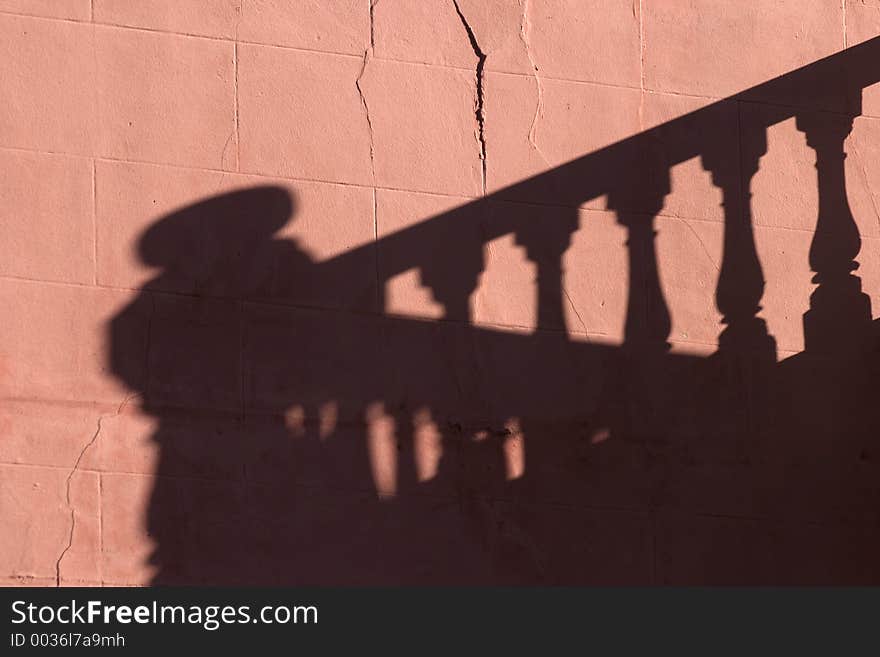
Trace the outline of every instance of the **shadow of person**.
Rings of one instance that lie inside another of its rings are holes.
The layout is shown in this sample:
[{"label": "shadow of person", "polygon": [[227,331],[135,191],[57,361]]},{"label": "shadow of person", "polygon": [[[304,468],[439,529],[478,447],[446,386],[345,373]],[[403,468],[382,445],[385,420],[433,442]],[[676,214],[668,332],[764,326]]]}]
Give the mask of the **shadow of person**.
[{"label": "shadow of person", "polygon": [[[337,584],[478,581],[489,570],[476,547],[464,541],[455,504],[426,497],[428,507],[440,512],[424,513],[425,505],[397,499],[400,486],[418,488],[411,461],[397,457],[408,441],[407,421],[384,401],[391,377],[406,356],[389,354],[381,344],[383,331],[393,330],[399,343],[412,334],[434,333],[431,324],[403,321],[390,330],[374,315],[310,309],[301,303],[349,284],[362,271],[362,261],[328,273],[283,232],[296,211],[294,199],[281,187],[263,186],[226,193],[189,205],[157,220],[141,237],[136,248],[142,263],[160,270],[110,323],[110,368],[139,398],[142,411],[156,421],[151,439],[159,452],[145,519],[146,530],[155,547],[149,559],[154,584]],[[394,491],[387,490],[387,468],[393,469]],[[437,480],[450,479],[440,458]],[[412,348],[423,353],[425,342],[411,339]]]},{"label": "shadow of person", "polygon": [[288,192],[280,187],[264,186],[235,191],[206,199],[183,208],[158,220],[142,236],[138,244],[138,254],[144,265],[161,269],[160,275],[143,285],[144,289],[187,293],[203,297],[248,298],[272,295],[278,283],[278,266],[301,265],[305,270],[311,263],[311,259],[296,247],[295,241],[273,237],[288,223],[295,211],[295,204]]},{"label": "shadow of person", "polygon": [[139,259],[146,265],[159,268],[159,274],[144,284],[137,297],[113,319],[110,329],[110,364],[115,375],[140,397],[142,410],[157,420],[152,438],[159,451],[145,526],[156,547],[150,561],[156,569],[155,583],[210,581],[221,572],[239,572],[229,545],[239,545],[244,555],[248,545],[232,539],[248,535],[245,514],[245,451],[241,439],[244,415],[241,389],[240,344],[241,308],[245,298],[270,297],[278,283],[278,266],[307,268],[312,262],[293,242],[275,237],[294,213],[295,202],[283,188],[265,186],[231,192],[189,205],[158,220],[142,236],[137,245]]}]

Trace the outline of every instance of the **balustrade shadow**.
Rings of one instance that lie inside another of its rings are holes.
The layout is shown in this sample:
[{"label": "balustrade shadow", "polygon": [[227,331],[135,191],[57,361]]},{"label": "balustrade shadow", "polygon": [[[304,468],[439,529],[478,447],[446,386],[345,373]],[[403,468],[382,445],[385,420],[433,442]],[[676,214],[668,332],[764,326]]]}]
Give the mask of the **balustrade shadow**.
[{"label": "balustrade shadow", "polygon": [[[160,272],[109,325],[111,370],[139,395],[143,411],[157,418],[158,469],[145,523],[155,544],[156,583],[379,584],[876,583],[880,578],[880,489],[875,392],[878,362],[870,302],[855,274],[861,241],[846,198],[844,141],[861,109],[861,89],[880,81],[880,39],[874,39],[329,260],[319,261],[278,233],[296,213],[295,200],[279,187],[256,187],[207,199],[158,220],[139,240],[139,256]],[[767,148],[767,128],[793,116],[816,155],[820,212],[809,257],[817,287],[804,318],[805,351],[778,363],[776,344],[759,314],[765,281],[753,238],[750,183]],[[670,191],[670,168],[697,157],[723,193],[724,247],[715,300],[724,320],[716,353],[705,357],[669,353],[670,319],[656,260],[654,221]],[[573,338],[565,330],[563,256],[581,222],[575,207],[603,196],[629,234],[625,341],[618,348]],[[526,334],[474,326],[471,305],[488,241],[511,234],[537,268],[537,329]],[[445,312],[439,322],[387,315],[384,283],[414,268]],[[762,119],[743,120],[742,106],[760,102]]]}]

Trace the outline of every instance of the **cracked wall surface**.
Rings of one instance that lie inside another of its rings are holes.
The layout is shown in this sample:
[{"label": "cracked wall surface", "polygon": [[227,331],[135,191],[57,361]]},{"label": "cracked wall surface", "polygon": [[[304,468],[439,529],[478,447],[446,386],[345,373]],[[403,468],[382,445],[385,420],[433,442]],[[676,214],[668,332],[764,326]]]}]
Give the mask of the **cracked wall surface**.
[{"label": "cracked wall surface", "polygon": [[[290,192],[296,215],[275,237],[296,242],[311,263],[360,249],[367,254],[340,284],[301,290],[295,308],[352,322],[383,315],[439,320],[444,310],[424,277],[413,270],[384,281],[383,237],[879,34],[880,0],[731,2],[727,0],[349,0],[316,3],[273,0],[86,0],[44,1],[0,0],[0,94],[0,308],[0,583],[17,585],[144,584],[154,578],[156,541],[146,520],[160,456],[156,419],[110,369],[109,325],[124,313],[135,325],[129,366],[158,398],[194,390],[205,405],[180,410],[164,431],[176,440],[175,481],[188,491],[182,515],[213,509],[242,504],[251,454],[238,448],[203,450],[192,436],[205,434],[228,446],[243,434],[255,444],[278,429],[268,420],[245,417],[257,389],[272,397],[270,375],[254,384],[240,359],[222,355],[244,353],[249,309],[186,272],[161,278],[138,258],[137,240],[157,219],[188,204],[236,189],[272,184]],[[802,318],[813,289],[808,254],[817,211],[814,156],[792,120],[774,126],[752,188],[756,243],[767,281],[762,311],[783,358],[804,350]],[[656,224],[659,271],[671,314],[672,352],[706,355],[717,346],[721,315],[714,302],[724,231],[720,192],[698,160],[677,165]],[[720,521],[710,508],[693,523],[655,513],[653,502],[638,496],[639,478],[628,469],[574,524],[584,562],[581,582],[671,582],[684,568],[675,549]],[[601,198],[576,209],[579,225],[563,258],[564,327],[574,341],[621,344],[627,301],[626,232]],[[484,264],[468,309],[475,324],[522,336],[538,331],[535,267],[523,246],[508,236],[490,242],[478,256]],[[870,88],[847,144],[848,199],[862,238],[859,276],[876,309],[880,304],[880,89]],[[352,514],[376,491],[355,489],[337,467],[303,474],[307,490],[327,493],[322,513],[330,517]],[[328,404],[283,418],[291,436],[345,432],[346,408]],[[502,355],[481,352],[472,360],[445,359],[438,382],[467,396],[467,376],[478,367],[520,374]],[[385,495],[398,485],[383,421],[377,420],[367,455]],[[438,463],[435,419],[414,419],[419,471],[428,480]],[[551,559],[514,524],[492,540],[513,542],[542,573]],[[178,381],[162,373],[204,346],[204,381]],[[722,533],[733,541],[762,532],[759,520],[724,518]],[[455,491],[442,490],[412,502],[412,516],[430,518]],[[755,101],[738,107],[738,121],[760,123],[771,107]],[[502,525],[503,503],[472,509],[481,524]],[[512,210],[550,219],[567,208],[514,203]],[[574,501],[562,487],[547,505],[549,515],[570,513]],[[517,473],[516,429],[506,429],[508,472]],[[614,458],[631,464],[647,457],[624,450]],[[211,237],[184,247],[211,252]],[[163,348],[170,334],[181,335],[177,350]],[[184,537],[203,547],[211,534]],[[462,476],[480,477],[480,463]]]}]

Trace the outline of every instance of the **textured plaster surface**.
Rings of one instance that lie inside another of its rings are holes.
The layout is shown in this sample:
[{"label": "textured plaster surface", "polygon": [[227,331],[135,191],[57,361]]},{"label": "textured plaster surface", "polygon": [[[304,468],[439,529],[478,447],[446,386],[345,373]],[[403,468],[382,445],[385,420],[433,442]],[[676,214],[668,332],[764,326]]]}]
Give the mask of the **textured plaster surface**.
[{"label": "textured plaster surface", "polygon": [[[0,309],[0,583],[16,585],[147,584],[157,575],[155,538],[147,529],[160,467],[181,527],[200,526],[180,544],[233,573],[246,557],[216,547],[253,525],[306,535],[319,526],[326,545],[298,545],[297,560],[348,565],[301,576],[331,583],[396,582],[371,535],[401,535],[403,525],[453,562],[479,542],[496,556],[460,561],[459,582],[491,582],[503,565],[526,581],[605,584],[658,583],[876,581],[879,573],[854,565],[876,560],[878,466],[855,458],[850,489],[807,501],[780,493],[776,454],[710,454],[673,447],[662,457],[640,444],[614,442],[597,456],[570,449],[533,463],[502,394],[479,400],[511,421],[502,429],[467,423],[486,414],[469,387],[471,378],[497,392],[551,367],[567,392],[516,398],[523,415],[545,417],[548,445],[586,432],[574,418],[601,393],[597,361],[574,362],[551,341],[562,331],[578,344],[620,345],[627,336],[627,233],[603,196],[575,208],[510,201],[494,211],[541,221],[576,216],[577,224],[563,255],[563,315],[548,325],[537,320],[539,263],[511,234],[493,239],[474,257],[438,238],[429,262],[454,269],[471,257],[483,259],[467,308],[473,324],[511,337],[483,345],[445,312],[428,273],[398,267],[402,254],[382,239],[505,187],[880,34],[879,0],[340,0],[331,2],[275,0],[0,0]],[[240,301],[185,276],[161,277],[138,257],[137,240],[157,219],[185,205],[232,190],[271,184],[286,190],[296,205],[293,219],[273,236],[296,243],[310,265],[357,252],[350,270],[301,286],[284,306]],[[766,283],[760,311],[783,359],[805,349],[803,320],[813,289],[809,252],[819,206],[814,154],[793,119],[772,126],[750,190],[755,242]],[[672,352],[704,357],[714,352],[722,326],[715,298],[725,234],[721,192],[695,158],[675,166],[655,224],[658,271],[669,311]],[[858,274],[874,308],[880,307],[880,90],[865,89],[862,112],[846,142],[847,194],[862,239]],[[145,383],[138,394],[111,372],[110,326],[123,312],[136,319],[128,356]],[[417,484],[431,484],[439,468],[454,468],[459,478],[409,495],[394,433],[407,426]],[[297,354],[297,381],[272,356],[289,336],[314,325],[320,337]],[[355,331],[358,377],[331,378],[340,346]],[[755,100],[732,108],[731,125],[760,124],[775,107]],[[159,423],[140,395],[168,405],[198,399],[162,423],[162,450],[154,439]],[[512,479],[537,467],[544,485],[522,494],[486,481]],[[451,426],[475,446],[444,454],[440,433]],[[445,565],[413,563],[404,582],[427,581]],[[525,334],[540,344],[547,361],[536,362],[512,340]],[[449,534],[462,513],[489,534]],[[820,486],[819,458],[790,468]],[[383,386],[400,406],[363,399],[363,390]],[[838,474],[851,466],[842,450],[820,453]],[[291,485],[290,500],[269,499],[265,491],[282,479]],[[499,461],[482,450],[499,436],[505,443]],[[461,491],[481,490],[487,501],[466,506]],[[432,398],[434,409],[407,409],[408,399]],[[377,496],[396,499],[394,510],[374,511]],[[746,149],[736,129],[717,138]],[[174,375],[182,364],[201,375],[186,381]],[[345,447],[330,459],[327,437]],[[353,425],[366,416],[366,439]],[[188,582],[209,576],[180,571]],[[550,538],[565,526],[565,541]]]}]

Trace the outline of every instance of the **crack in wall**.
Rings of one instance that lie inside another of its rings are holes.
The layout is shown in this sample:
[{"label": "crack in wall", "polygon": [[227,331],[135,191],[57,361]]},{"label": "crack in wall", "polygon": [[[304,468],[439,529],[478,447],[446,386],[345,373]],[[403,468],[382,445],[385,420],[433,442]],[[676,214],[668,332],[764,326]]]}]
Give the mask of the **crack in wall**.
[{"label": "crack in wall", "polygon": [[375,47],[374,12],[375,7],[379,0],[369,0],[369,10],[370,32],[370,47],[371,49]]},{"label": "crack in wall", "polygon": [[[584,332],[587,342],[591,342],[588,329],[578,310],[565,286],[561,286],[560,288],[568,303],[574,313]],[[563,327],[564,331],[565,327]]]},{"label": "crack in wall", "polygon": [[483,79],[484,75],[484,68],[487,57],[479,45],[472,28],[461,11],[458,0],[453,0],[453,4],[457,14],[465,30],[472,48],[478,59],[476,67],[476,93],[475,114],[478,127],[478,138],[480,150],[482,190],[484,195],[486,192],[486,177],[487,179],[485,128]]},{"label": "crack in wall", "polygon": [[[136,391],[127,392],[113,414],[101,414],[97,420],[96,430],[89,440],[82,448],[66,478],[65,489],[65,501],[70,514],[70,526],[67,543],[61,552],[55,563],[55,576],[56,588],[61,586],[61,566],[64,558],[72,546],[76,525],[75,509],[72,503],[71,494],[72,480],[79,468],[81,462],[88,450],[97,442],[103,427],[103,421],[108,418],[119,416],[133,397],[137,395]],[[149,380],[149,357],[151,345],[153,320],[156,312],[155,296],[150,295],[150,312],[147,322],[144,349],[144,361],[143,366],[144,390]]]},{"label": "crack in wall", "polygon": [[538,73],[539,69],[531,54],[531,48],[529,36],[531,25],[528,19],[529,4],[529,0],[522,0],[522,18],[520,26],[520,37],[523,43],[526,56],[533,71],[533,75],[536,85],[537,96],[535,110],[527,137],[530,144],[543,160],[545,164],[549,166],[549,162],[538,145],[536,139],[536,134],[538,122],[543,113],[543,87],[541,79]]},{"label": "crack in wall", "polygon": [[61,566],[64,558],[72,546],[76,525],[76,511],[71,499],[72,480],[77,471],[84,456],[97,441],[101,432],[103,421],[108,418],[117,416],[122,412],[129,401],[136,393],[131,391],[124,398],[114,413],[98,416],[96,430],[80,451],[66,479],[65,488],[65,498],[70,517],[70,526],[67,543],[55,563],[55,572],[56,588],[61,586]]},{"label": "crack in wall", "polygon": [[[224,171],[226,170],[225,166],[227,153],[231,142],[237,131],[236,128],[236,120],[234,116],[233,121],[233,125],[230,133],[226,139],[221,151],[219,169]],[[235,168],[238,169],[237,163]]]},{"label": "crack in wall", "polygon": [[[361,69],[356,79],[355,83],[364,111],[368,129],[369,139],[371,178],[375,189],[376,182],[374,156],[374,135],[371,117],[365,94],[361,85],[361,81],[365,73],[368,62],[373,53],[375,38],[374,9],[378,0],[368,0],[369,10],[369,22],[370,44],[364,52],[363,60]],[[374,232],[376,227],[374,214]]]},{"label": "crack in wall", "polygon": [[696,230],[686,218],[682,217],[675,217],[669,216],[669,218],[680,221],[685,226],[686,226],[698,242],[700,246],[717,273],[721,271],[719,264],[717,264],[715,260],[704,241]]},{"label": "crack in wall", "polygon": [[238,50],[240,25],[242,18],[242,3],[238,2],[234,7],[235,16],[233,44],[233,122],[232,129],[224,144],[221,154],[220,161],[220,169],[224,171],[227,151],[230,144],[234,139],[235,147],[233,167],[235,171],[240,171],[240,149],[239,126],[239,98],[238,71],[239,55]]},{"label": "crack in wall", "polygon": [[[374,244],[378,244],[378,221],[375,162],[374,132],[368,104],[361,83],[361,79],[365,73],[368,62],[374,52],[375,42],[375,10],[378,0],[368,0],[369,7],[370,39],[370,45],[365,51],[361,69],[356,80],[356,86],[363,106],[369,134],[370,161],[371,179],[373,184],[372,191],[372,212]],[[376,286],[376,307],[381,312],[385,310],[384,305],[377,246],[374,255],[374,263]]]},{"label": "crack in wall", "polygon": [[361,81],[365,73],[368,62],[372,55],[372,46],[365,51],[362,66],[355,83],[364,111],[368,129],[369,139],[370,161],[371,176],[374,187],[376,183],[374,155],[374,132],[370,113],[365,94],[361,85]]}]

